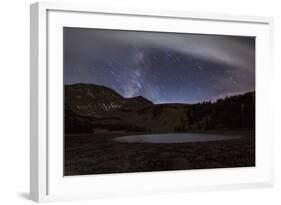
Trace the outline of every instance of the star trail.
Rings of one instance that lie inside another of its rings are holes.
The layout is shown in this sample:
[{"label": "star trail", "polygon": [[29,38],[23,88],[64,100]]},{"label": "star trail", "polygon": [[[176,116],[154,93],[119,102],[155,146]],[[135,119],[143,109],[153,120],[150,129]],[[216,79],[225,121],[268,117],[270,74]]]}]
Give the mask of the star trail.
[{"label": "star trail", "polygon": [[125,97],[129,97],[142,96],[156,103],[195,103],[205,101],[213,101],[219,98],[255,90],[255,37],[195,34],[177,33],[168,33],[137,31],[106,30],[102,29],[73,28],[64,27],[64,84],[87,83],[102,85],[109,87]]}]

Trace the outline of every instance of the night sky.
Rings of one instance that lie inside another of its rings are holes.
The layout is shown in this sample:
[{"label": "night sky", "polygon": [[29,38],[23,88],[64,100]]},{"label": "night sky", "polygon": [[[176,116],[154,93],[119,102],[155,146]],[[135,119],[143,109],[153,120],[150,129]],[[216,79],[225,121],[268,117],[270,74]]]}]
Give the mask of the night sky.
[{"label": "night sky", "polygon": [[64,28],[64,84],[89,83],[107,86],[113,89],[124,97],[142,96],[156,103],[195,103],[205,101],[212,101],[223,97],[255,90],[255,38],[251,37],[208,35],[168,33],[110,30],[75,28]]}]

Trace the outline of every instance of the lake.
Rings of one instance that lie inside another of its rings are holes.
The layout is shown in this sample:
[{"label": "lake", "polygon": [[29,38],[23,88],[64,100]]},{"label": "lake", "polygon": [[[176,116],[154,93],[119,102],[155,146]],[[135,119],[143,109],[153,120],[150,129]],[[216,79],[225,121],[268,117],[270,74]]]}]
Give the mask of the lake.
[{"label": "lake", "polygon": [[235,135],[218,134],[200,133],[172,133],[170,134],[156,134],[138,135],[134,135],[119,137],[114,138],[113,140],[118,142],[131,143],[178,143],[195,142],[199,142],[218,141],[233,140],[241,138],[243,136]]}]

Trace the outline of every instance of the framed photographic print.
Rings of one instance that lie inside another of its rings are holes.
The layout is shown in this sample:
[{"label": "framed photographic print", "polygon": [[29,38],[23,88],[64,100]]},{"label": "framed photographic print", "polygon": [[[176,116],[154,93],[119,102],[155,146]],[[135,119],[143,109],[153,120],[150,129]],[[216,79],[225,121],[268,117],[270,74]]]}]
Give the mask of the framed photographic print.
[{"label": "framed photographic print", "polygon": [[42,201],[121,196],[157,193],[164,193],[271,186],[273,181],[272,150],[273,141],[270,126],[272,113],[263,108],[270,106],[268,95],[272,73],[271,59],[272,41],[272,19],[268,17],[258,17],[196,13],[179,11],[164,11],[129,9],[97,8],[91,5],[52,3],[36,3],[31,6],[31,189],[31,200]]}]

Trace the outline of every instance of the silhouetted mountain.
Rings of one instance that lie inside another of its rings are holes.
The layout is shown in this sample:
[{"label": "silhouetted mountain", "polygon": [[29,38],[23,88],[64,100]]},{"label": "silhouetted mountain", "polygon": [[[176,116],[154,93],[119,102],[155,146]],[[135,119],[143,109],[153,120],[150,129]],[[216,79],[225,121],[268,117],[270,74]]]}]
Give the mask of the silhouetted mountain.
[{"label": "silhouetted mountain", "polygon": [[154,104],[147,99],[141,96],[130,98],[124,98],[116,92],[108,87],[90,84],[77,84],[73,85],[65,85],[65,132],[70,133],[79,132],[83,133],[92,132],[98,133],[115,132],[181,132],[193,130],[222,129],[244,129],[248,128],[253,129],[255,125],[255,93],[253,92],[221,99],[213,103],[209,102],[205,102],[191,105],[187,104]]},{"label": "silhouetted mountain", "polygon": [[127,98],[127,101],[131,103],[133,105],[134,103],[134,105],[138,104],[140,106],[144,106],[144,107],[148,106],[153,105],[153,103],[147,99],[141,96],[136,96],[138,97]]},{"label": "silhouetted mountain", "polygon": [[141,96],[132,98],[125,98],[123,97],[113,90],[107,87],[98,85],[88,84],[77,84],[73,85],[65,85],[65,102],[68,108],[72,110],[75,113],[80,116],[94,117],[98,117],[102,116],[106,113],[110,112],[124,108],[136,109],[147,106],[153,105],[153,103],[146,99]]}]

